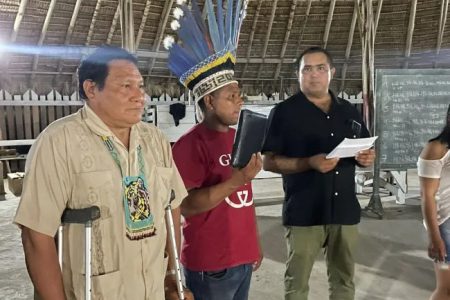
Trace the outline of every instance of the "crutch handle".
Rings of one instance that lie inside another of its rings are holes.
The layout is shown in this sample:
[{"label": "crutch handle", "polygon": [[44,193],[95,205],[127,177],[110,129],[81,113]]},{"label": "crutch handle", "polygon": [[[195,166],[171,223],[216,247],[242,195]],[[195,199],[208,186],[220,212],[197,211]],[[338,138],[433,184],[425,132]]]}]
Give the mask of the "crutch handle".
[{"label": "crutch handle", "polygon": [[64,211],[61,219],[62,223],[71,224],[69,223],[85,224],[91,221],[93,221],[100,218],[100,210],[98,206],[93,206],[89,207],[80,209],[67,209]]}]

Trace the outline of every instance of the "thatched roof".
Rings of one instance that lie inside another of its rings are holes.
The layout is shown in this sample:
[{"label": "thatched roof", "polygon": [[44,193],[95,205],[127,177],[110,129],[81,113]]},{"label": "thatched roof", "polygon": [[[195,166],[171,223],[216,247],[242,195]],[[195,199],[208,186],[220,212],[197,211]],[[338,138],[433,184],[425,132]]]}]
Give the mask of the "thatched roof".
[{"label": "thatched roof", "polygon": [[[255,95],[261,91],[271,93],[282,89],[290,94],[297,86],[293,61],[302,49],[317,45],[325,46],[334,56],[337,72],[333,87],[338,91],[343,89],[350,93],[358,93],[361,89],[361,46],[360,29],[354,7],[357,2],[372,3],[376,19],[377,8],[381,6],[375,41],[375,67],[380,68],[426,68],[450,66],[450,33],[446,28],[448,0],[250,0],[247,14],[240,37],[236,75],[240,79],[245,91]],[[30,48],[25,46],[96,46],[104,44],[121,45],[121,30],[118,6],[118,0],[0,0],[0,43],[7,46],[17,46],[17,53],[0,53],[0,89],[5,88],[13,92],[31,88],[44,92],[53,87],[63,91],[73,91],[75,84],[74,72],[81,56],[79,48],[73,47],[62,53],[46,48]],[[166,67],[166,53],[161,44],[165,35],[170,33],[171,9],[174,5],[174,0],[133,0],[135,40],[141,70],[151,94],[163,89],[178,89],[176,81]],[[49,52],[56,56],[48,56]]]}]

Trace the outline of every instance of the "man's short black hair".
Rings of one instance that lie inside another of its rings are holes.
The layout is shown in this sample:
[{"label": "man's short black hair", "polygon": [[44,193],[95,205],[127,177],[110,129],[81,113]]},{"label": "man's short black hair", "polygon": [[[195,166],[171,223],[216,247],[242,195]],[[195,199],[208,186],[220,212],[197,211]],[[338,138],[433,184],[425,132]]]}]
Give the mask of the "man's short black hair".
[{"label": "man's short black hair", "polygon": [[124,49],[116,47],[106,46],[102,46],[89,55],[83,60],[81,62],[78,71],[79,94],[80,98],[87,100],[87,97],[84,91],[83,86],[84,81],[89,80],[95,83],[100,90],[102,90],[104,86],[106,78],[108,75],[109,68],[108,64],[114,60],[126,60],[137,66],[138,64],[137,60],[134,56]]},{"label": "man's short black hair", "polygon": [[314,47],[310,47],[303,51],[297,59],[296,62],[297,70],[299,70],[301,63],[302,58],[306,55],[308,54],[317,53],[322,53],[326,55],[327,59],[328,62],[331,67],[333,67],[333,59],[330,53],[325,49],[321,47],[316,46]]}]

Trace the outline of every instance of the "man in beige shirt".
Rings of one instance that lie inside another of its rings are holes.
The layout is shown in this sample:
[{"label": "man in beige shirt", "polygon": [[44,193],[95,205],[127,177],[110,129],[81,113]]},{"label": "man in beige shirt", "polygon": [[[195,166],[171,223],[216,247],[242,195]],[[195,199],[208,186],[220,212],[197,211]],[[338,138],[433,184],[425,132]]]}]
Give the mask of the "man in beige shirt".
[{"label": "man in beige shirt", "polygon": [[58,228],[63,211],[67,208],[81,208],[96,205],[100,208],[101,218],[93,222],[92,237],[92,299],[138,299],[177,299],[175,279],[166,275],[168,258],[165,254],[166,242],[166,227],[164,210],[168,203],[171,189],[176,193],[172,204],[177,238],[179,240],[179,204],[187,193],[172,158],[170,145],[159,130],[152,125],[140,122],[144,106],[143,80],[134,57],[123,49],[113,48],[99,48],[82,62],[79,68],[80,97],[86,100],[86,105],[76,113],[52,123],[40,135],[30,151],[27,161],[22,197],[14,221],[22,228],[22,238],[28,272],[41,299],[84,299],[84,263],[83,252],[84,226],[70,225],[65,227],[63,270],[61,275],[53,238]]}]

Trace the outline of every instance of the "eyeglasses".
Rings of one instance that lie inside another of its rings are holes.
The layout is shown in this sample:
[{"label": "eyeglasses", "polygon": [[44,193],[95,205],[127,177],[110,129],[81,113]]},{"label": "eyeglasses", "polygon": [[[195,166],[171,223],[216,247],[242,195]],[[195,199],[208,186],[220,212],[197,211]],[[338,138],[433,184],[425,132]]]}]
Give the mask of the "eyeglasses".
[{"label": "eyeglasses", "polygon": [[304,74],[310,74],[316,71],[319,73],[326,73],[330,70],[328,66],[324,65],[319,65],[315,66],[305,66],[301,69],[301,73]]}]

